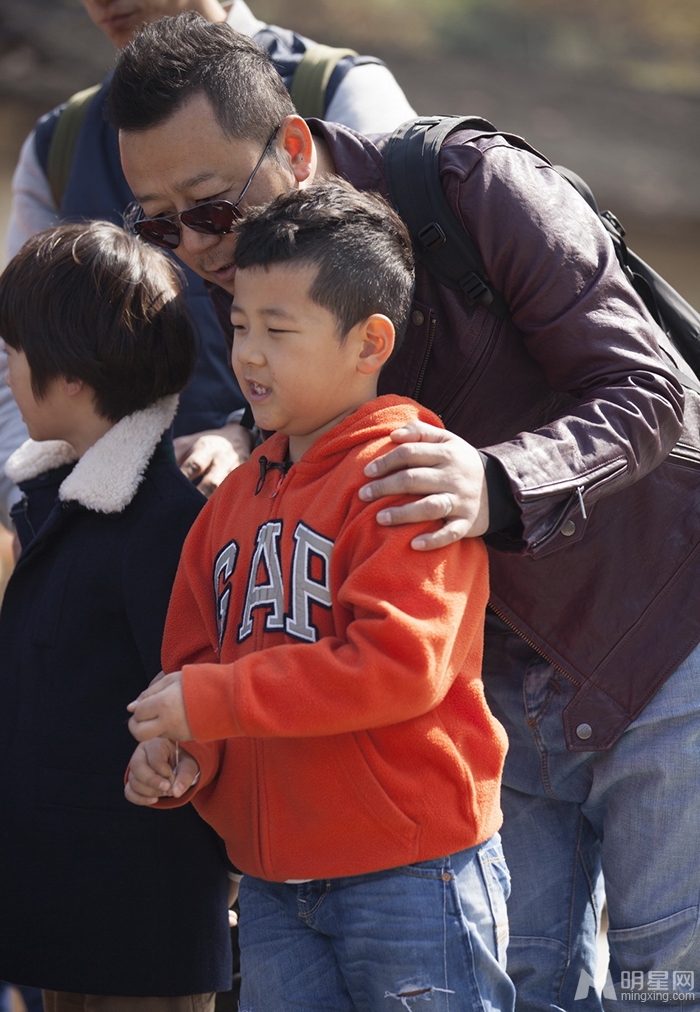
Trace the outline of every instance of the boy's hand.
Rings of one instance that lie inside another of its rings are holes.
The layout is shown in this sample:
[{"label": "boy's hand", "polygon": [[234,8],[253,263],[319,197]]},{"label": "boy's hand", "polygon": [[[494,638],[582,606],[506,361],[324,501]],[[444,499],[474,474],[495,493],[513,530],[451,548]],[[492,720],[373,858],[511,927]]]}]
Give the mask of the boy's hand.
[{"label": "boy's hand", "polygon": [[[166,797],[179,798],[195,783],[199,774],[199,766],[195,759],[180,747],[179,751],[174,742],[161,738],[157,738],[138,745],[131,760],[125,794],[128,801],[138,805],[146,806],[155,804],[159,798]],[[177,767],[173,766],[177,760]]]},{"label": "boy's hand", "polygon": [[376,479],[358,489],[360,498],[368,502],[389,495],[405,494],[424,497],[404,505],[381,510],[376,519],[382,525],[390,526],[432,520],[443,520],[443,528],[433,533],[418,535],[411,543],[411,548],[424,551],[443,547],[462,538],[483,535],[489,527],[489,508],[484,467],[478,451],[468,443],[449,431],[418,421],[414,421],[391,433],[392,440],[400,445],[368,464],[365,469],[365,476]]},{"label": "boy's hand", "polygon": [[132,713],[128,726],[131,733],[139,742],[159,737],[169,738],[173,741],[184,740],[191,740],[193,736],[187,721],[182,689],[182,672],[176,672],[164,676],[144,690],[135,701],[127,705],[127,710]]}]

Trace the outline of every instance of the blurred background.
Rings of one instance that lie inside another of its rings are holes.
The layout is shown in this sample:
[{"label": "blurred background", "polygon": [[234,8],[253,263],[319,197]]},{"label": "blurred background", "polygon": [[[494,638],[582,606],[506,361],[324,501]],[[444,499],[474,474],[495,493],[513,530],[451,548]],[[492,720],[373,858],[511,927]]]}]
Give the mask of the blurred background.
[{"label": "blurred background", "polygon": [[[627,229],[629,245],[673,283],[690,302],[700,307],[700,187],[698,180],[700,89],[700,3],[696,0],[352,0],[249,0],[253,12],[261,19],[300,31],[319,41],[346,46],[384,58],[419,113],[472,113],[484,116],[504,130],[521,134],[554,162],[573,168],[590,183],[602,208],[612,208]],[[79,0],[2,0],[0,7],[0,266],[4,261],[4,237],[9,207],[10,182],[19,147],[38,116],[80,89],[100,81],[113,64],[116,52],[105,37],[90,23]]]},{"label": "blurred background", "polygon": [[[390,65],[416,109],[422,113],[450,112],[481,114],[503,129],[523,135],[550,158],[579,172],[592,186],[601,206],[613,209],[626,227],[631,246],[671,280],[692,303],[700,305],[700,188],[698,181],[700,86],[700,3],[696,0],[352,0],[294,0],[249,0],[259,18],[301,31],[320,41],[348,46],[382,57]],[[2,0],[0,7],[0,238],[3,248],[11,174],[18,148],[37,116],[81,88],[100,81],[114,61],[114,49],[87,18],[79,0]]]}]

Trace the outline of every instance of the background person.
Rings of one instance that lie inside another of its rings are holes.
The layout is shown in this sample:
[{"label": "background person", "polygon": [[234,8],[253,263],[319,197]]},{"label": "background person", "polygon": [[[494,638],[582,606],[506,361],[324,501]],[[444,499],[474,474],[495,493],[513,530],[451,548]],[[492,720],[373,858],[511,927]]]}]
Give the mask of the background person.
[{"label": "background person", "polygon": [[169,259],[111,223],[61,225],[30,240],[0,276],[0,329],[8,352],[9,379],[31,436],[12,456],[7,466],[25,496],[12,512],[23,549],[5,593],[0,614],[0,753],[5,771],[0,794],[0,976],[43,988],[47,1012],[108,1009],[129,1012],[203,1012],[214,1007],[214,992],[230,987],[231,963],[227,910],[228,874],[219,839],[193,810],[174,813],[169,823],[125,803],[122,773],[132,746],[122,708],[160,669],[160,644],[169,595],[184,536],[205,500],[177,469],[168,432],[181,390],[196,360],[194,335],[180,292],[178,273]]},{"label": "background person", "polygon": [[[63,105],[43,117],[24,143],[13,181],[13,199],[8,232],[8,255],[13,256],[30,236],[63,220],[106,219],[119,223],[133,197],[121,171],[116,135],[107,122],[104,109],[111,75],[89,103],[74,150],[71,167],[59,202],[53,192],[48,173],[49,151]],[[183,393],[175,422],[177,455],[188,477],[199,482],[199,489],[208,495],[230,470],[249,455],[250,435],[237,424],[244,402],[228,364],[228,351],[206,291],[197,275],[188,273],[188,301],[200,331],[200,350],[193,379]],[[82,0],[90,19],[121,49],[141,25],[161,17],[192,9],[213,22],[225,22],[255,41],[268,52],[289,88],[303,55],[315,43],[291,31],[266,24],[256,18],[242,0],[224,7],[216,0],[129,0]],[[388,68],[372,57],[347,56],[338,63],[325,90],[325,116],[365,133],[389,131],[414,113]],[[0,393],[0,472],[9,454],[27,437],[9,393]],[[4,474],[0,481],[0,522],[8,523],[8,508],[19,495]],[[0,351],[0,383],[6,368]]]},{"label": "background person", "polygon": [[[700,578],[699,397],[682,389],[666,362],[684,367],[620,271],[610,239],[569,184],[521,140],[497,134],[464,132],[451,138],[441,152],[441,174],[447,199],[480,251],[488,279],[511,309],[504,321],[418,267],[414,303],[404,345],[382,374],[380,391],[412,395],[440,415],[448,431],[413,422],[394,437],[403,444],[374,462],[366,497],[411,493],[423,499],[377,512],[383,524],[446,518],[440,531],[415,537],[414,547],[423,551],[461,537],[489,534],[492,604],[486,625],[484,679],[492,706],[510,735],[504,775],[504,847],[513,871],[509,965],[524,1009],[548,1009],[573,1002],[582,972],[595,973],[596,889],[604,868],[610,921],[611,969],[615,979],[642,966],[670,972],[700,965],[698,907],[687,902],[698,890],[698,871],[686,842],[700,833],[700,810],[685,803],[698,782],[696,687],[700,662],[700,609],[691,607]],[[252,206],[335,172],[362,189],[386,192],[381,146],[329,123],[300,121],[264,61],[239,63],[246,41],[187,14],[144,30],[121,55],[110,97],[127,176],[155,239],[160,228],[147,220],[176,215],[212,195],[196,179],[208,172],[216,194],[235,202],[273,131],[274,156],[264,160],[242,204]],[[235,286],[235,237],[195,231],[174,217],[166,225],[184,262],[231,294]],[[188,51],[188,88],[172,73]],[[580,1011],[601,1009],[592,988]],[[639,800],[644,799],[644,833],[639,833]],[[241,88],[240,102],[219,101]]]}]

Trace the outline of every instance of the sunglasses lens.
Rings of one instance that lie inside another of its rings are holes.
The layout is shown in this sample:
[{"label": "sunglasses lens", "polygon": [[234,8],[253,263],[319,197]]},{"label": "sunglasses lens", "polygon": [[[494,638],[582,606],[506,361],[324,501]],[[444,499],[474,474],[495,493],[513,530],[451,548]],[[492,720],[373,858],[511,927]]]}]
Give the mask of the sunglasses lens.
[{"label": "sunglasses lens", "polygon": [[181,213],[180,218],[183,224],[196,231],[211,234],[224,234],[229,232],[234,222],[240,218],[241,214],[232,202],[224,200],[217,200],[204,203]]},{"label": "sunglasses lens", "polygon": [[167,219],[144,219],[134,223],[134,231],[142,238],[151,243],[164,248],[173,250],[177,248],[180,242],[180,230],[178,224]]}]

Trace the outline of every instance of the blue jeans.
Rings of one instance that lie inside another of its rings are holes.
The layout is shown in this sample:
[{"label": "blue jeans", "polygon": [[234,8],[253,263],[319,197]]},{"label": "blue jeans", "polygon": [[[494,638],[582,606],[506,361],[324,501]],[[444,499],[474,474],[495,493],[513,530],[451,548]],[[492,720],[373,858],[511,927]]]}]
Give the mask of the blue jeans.
[{"label": "blue jeans", "polygon": [[299,884],[273,883],[245,876],[240,888],[241,1012],[369,1012],[419,1010],[429,1002],[426,1012],[512,1012],[515,992],[505,970],[508,876],[498,835],[484,844],[447,857],[375,873]]},{"label": "blue jeans", "polygon": [[[484,677],[488,702],[508,733],[510,744],[504,775],[502,838],[513,882],[508,906],[511,934],[507,968],[516,985],[518,1012],[619,1010],[630,1006],[700,1009],[700,647],[679,667],[610,751],[583,753],[566,751],[561,714],[577,688],[495,618],[489,615]],[[601,999],[588,983],[595,973],[595,948],[604,884],[609,916],[610,975]]]}]

